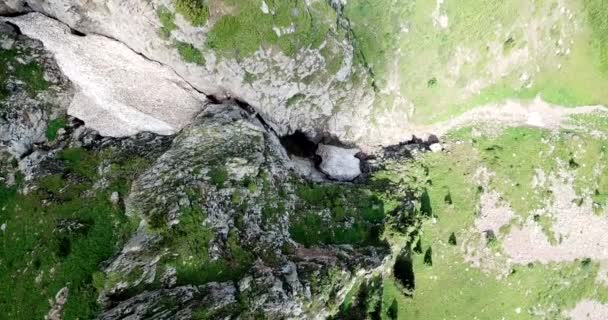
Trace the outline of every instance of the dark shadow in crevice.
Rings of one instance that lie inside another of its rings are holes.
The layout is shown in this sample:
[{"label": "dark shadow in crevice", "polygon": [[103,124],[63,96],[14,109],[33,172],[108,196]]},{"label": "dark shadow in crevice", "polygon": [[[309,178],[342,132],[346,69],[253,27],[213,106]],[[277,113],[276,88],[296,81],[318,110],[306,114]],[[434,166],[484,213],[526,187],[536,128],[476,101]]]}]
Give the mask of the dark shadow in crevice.
[{"label": "dark shadow in crevice", "polygon": [[8,21],[4,21],[4,25],[5,24],[11,27],[16,35],[21,35],[23,34],[21,30],[17,25],[13,23]]},{"label": "dark shadow in crevice", "polygon": [[73,35],[81,37],[86,37],[86,34],[73,28],[70,28],[70,33]]}]

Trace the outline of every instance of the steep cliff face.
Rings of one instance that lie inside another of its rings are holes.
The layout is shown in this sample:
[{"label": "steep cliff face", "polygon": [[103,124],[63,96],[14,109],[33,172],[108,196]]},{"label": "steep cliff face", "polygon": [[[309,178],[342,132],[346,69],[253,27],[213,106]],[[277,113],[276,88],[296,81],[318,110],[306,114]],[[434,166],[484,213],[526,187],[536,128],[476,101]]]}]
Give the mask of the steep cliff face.
[{"label": "steep cliff face", "polygon": [[[116,40],[148,58],[166,65],[199,91],[219,99],[232,97],[248,103],[261,113],[281,135],[301,130],[313,137],[327,132],[340,140],[365,145],[388,145],[411,139],[412,134],[429,134],[427,124],[448,119],[474,107],[510,98],[529,99],[538,95],[549,102],[560,105],[586,105],[606,102],[606,48],[602,41],[605,28],[600,15],[601,5],[580,0],[533,2],[522,0],[500,3],[471,0],[464,5],[449,1],[340,1],[190,0],[73,1],[12,0],[4,3],[0,13],[13,14],[17,12],[38,11],[56,19],[85,34],[103,35]],[[43,37],[44,31],[38,30],[27,33],[33,38]]]},{"label": "steep cliff face", "polygon": [[[0,129],[2,133],[0,165],[1,235],[0,316],[16,319],[46,316],[50,319],[94,318],[111,319],[190,319],[227,317],[324,318],[336,312],[354,283],[381,271],[390,258],[390,248],[383,235],[391,230],[405,234],[406,226],[415,225],[418,218],[415,201],[419,191],[384,182],[381,160],[366,169],[358,184],[303,180],[302,160],[294,163],[274,130],[248,108],[233,101],[205,105],[205,109],[174,135],[162,135],[146,132],[124,137],[106,137],[67,113],[78,95],[91,93],[63,76],[55,59],[42,48],[44,43],[22,36],[15,25],[1,24],[2,93]],[[311,163],[306,170],[315,170]]]},{"label": "steep cliff face", "polygon": [[[319,0],[302,1],[238,0],[6,0],[0,6],[0,318],[17,319],[290,319],[442,318],[451,313],[496,318],[514,314],[559,317],[569,308],[574,315],[602,306],[605,298],[597,288],[603,279],[606,245],[601,215],[607,214],[606,109],[600,106],[566,109],[558,107],[608,102],[608,25],[602,0],[487,1]],[[497,297],[511,303],[495,304]],[[555,263],[537,268],[534,263]]]},{"label": "steep cliff face", "polygon": [[[313,136],[325,132],[330,132],[347,141],[364,140],[379,136],[370,135],[373,97],[372,79],[363,66],[357,62],[349,34],[342,25],[334,9],[324,1],[303,2],[225,1],[203,2],[191,1],[94,1],[90,2],[72,1],[27,1],[28,7],[53,17],[86,34],[101,34],[120,41],[136,52],[170,67],[197,89],[218,99],[229,97],[237,98],[255,107],[283,135],[299,129]],[[25,32],[35,38],[44,30]],[[13,7],[17,11],[23,5],[16,3]]]}]

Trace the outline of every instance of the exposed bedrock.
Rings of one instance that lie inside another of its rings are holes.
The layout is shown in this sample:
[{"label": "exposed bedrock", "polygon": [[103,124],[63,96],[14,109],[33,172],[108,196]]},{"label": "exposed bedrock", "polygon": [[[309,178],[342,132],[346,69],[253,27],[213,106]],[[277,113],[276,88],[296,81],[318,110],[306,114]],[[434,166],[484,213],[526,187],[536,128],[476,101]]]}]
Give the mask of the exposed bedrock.
[{"label": "exposed bedrock", "polygon": [[76,92],[68,109],[68,114],[83,120],[89,128],[96,130],[103,136],[126,136],[146,131],[162,134],[173,134],[189,122],[203,107],[207,98],[193,89],[169,68],[140,56],[121,43],[99,35],[80,36],[73,33],[66,25],[38,13],[33,13],[8,20],[18,26],[24,35],[40,40],[48,51],[52,53],[60,69],[76,88]]},{"label": "exposed bedrock", "polygon": [[[372,75],[356,57],[350,36],[344,25],[335,23],[340,19],[335,10],[325,1],[298,3],[295,8],[282,10],[294,14],[291,18],[297,26],[295,34],[290,26],[283,27],[268,25],[267,41],[276,45],[255,45],[237,50],[215,40],[214,27],[223,16],[239,14],[240,10],[254,10],[243,5],[233,6],[220,1],[212,2],[209,17],[203,24],[193,24],[176,10],[174,1],[156,0],[95,0],[86,2],[74,0],[35,0],[19,1],[11,0],[0,7],[0,14],[13,15],[17,12],[38,11],[69,25],[73,29],[88,35],[103,35],[116,40],[135,52],[169,67],[197,90],[221,100],[231,97],[245,102],[252,106],[272,125],[280,136],[300,130],[312,136],[322,133],[329,133],[340,140],[365,145],[387,145],[411,139],[408,123],[409,111],[390,105],[379,108]],[[57,34],[57,30],[37,30],[25,28],[30,36],[43,40],[54,53],[59,48],[77,47],[84,52],[98,40],[76,40],[66,37],[54,37],[51,33]],[[160,118],[150,123],[159,131],[171,131],[181,119],[167,111],[155,111],[169,118]],[[183,117],[188,117],[189,103],[184,106],[169,104],[169,109],[184,107]],[[254,13],[264,20],[269,13],[257,6]],[[13,19],[18,23],[35,18],[25,16]],[[147,112],[150,116],[155,117],[155,112]],[[298,22],[306,14],[308,18]],[[142,123],[134,121],[136,127]]]}]

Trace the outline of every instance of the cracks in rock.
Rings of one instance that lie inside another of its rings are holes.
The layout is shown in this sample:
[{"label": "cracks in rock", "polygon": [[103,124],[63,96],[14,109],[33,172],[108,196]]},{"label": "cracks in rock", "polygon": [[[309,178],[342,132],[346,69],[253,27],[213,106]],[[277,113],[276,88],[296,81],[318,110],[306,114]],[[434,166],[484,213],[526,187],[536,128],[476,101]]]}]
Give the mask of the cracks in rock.
[{"label": "cracks in rock", "polygon": [[86,35],[86,34],[75,29],[70,27],[70,33],[73,35],[81,37],[85,37]]},{"label": "cracks in rock", "polygon": [[[276,131],[269,121],[265,120],[253,106],[246,102],[230,96],[229,94],[227,98],[221,99],[213,95],[205,93],[197,88],[178,73],[177,73],[173,67],[162,62],[149,57],[143,53],[138,51],[116,38],[107,35],[94,32],[86,33],[75,28],[55,17],[43,12],[35,11],[26,11],[4,15],[0,15],[0,17],[15,18],[36,12],[56,21],[68,27],[72,35],[82,37],[89,35],[99,36],[114,41],[123,45],[131,51],[146,60],[160,65],[169,69],[180,79],[187,84],[189,88],[198,93],[205,96],[209,103],[214,104],[221,104],[225,102],[235,102],[239,107],[257,118],[264,127],[267,130],[280,138]],[[8,21],[3,21],[12,26],[20,34],[22,33],[17,25]]]},{"label": "cracks in rock", "polygon": [[376,77],[372,67],[369,64],[367,58],[365,54],[358,45],[359,40],[357,36],[352,27],[352,24],[350,20],[344,13],[344,3],[340,0],[326,0],[332,9],[336,12],[337,16],[337,26],[341,28],[346,31],[348,41],[350,42],[356,55],[360,57],[362,63],[365,70],[371,78],[371,85],[373,89],[376,93],[380,91],[376,83]]}]

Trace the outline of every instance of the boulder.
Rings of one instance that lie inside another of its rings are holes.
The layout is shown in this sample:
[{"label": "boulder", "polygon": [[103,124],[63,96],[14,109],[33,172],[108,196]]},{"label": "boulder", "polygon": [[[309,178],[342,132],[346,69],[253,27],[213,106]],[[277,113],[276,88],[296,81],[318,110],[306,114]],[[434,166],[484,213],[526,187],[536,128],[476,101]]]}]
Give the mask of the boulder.
[{"label": "boulder", "polygon": [[329,178],[340,181],[350,181],[361,175],[360,160],[354,156],[361,151],[358,149],[348,149],[330,145],[320,144],[317,150],[317,153],[322,159],[320,166],[321,171],[326,174]]}]

